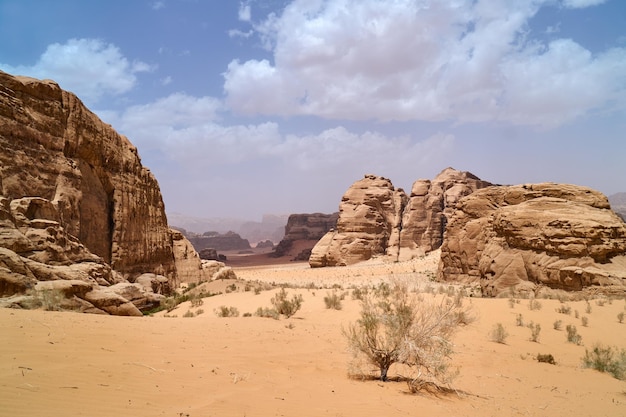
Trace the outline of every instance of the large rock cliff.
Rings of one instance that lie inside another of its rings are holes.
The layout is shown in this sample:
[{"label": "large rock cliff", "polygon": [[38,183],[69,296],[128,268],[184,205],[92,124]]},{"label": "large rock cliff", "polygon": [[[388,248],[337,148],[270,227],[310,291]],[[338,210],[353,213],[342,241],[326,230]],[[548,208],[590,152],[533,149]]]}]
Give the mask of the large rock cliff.
[{"label": "large rock cliff", "polygon": [[376,256],[385,256],[394,261],[409,259],[435,249],[441,246],[448,217],[459,199],[478,189],[491,185],[469,173],[446,168],[433,180],[419,180],[414,183],[409,197],[401,188],[396,189],[389,179],[372,175],[368,175],[353,184],[344,195],[340,204],[339,218],[336,229],[323,236],[313,249],[308,263],[313,267],[317,267],[347,265],[366,260]]},{"label": "large rock cliff", "polygon": [[[64,295],[71,308],[81,311],[134,315],[159,305],[162,295],[182,281],[191,281],[197,270],[201,270],[200,260],[182,248],[177,234],[169,229],[158,183],[150,171],[142,165],[135,147],[86,108],[74,94],[64,91],[53,81],[12,76],[0,71],[0,297],[53,290]],[[19,298],[8,303],[17,305],[27,302]]]},{"label": "large rock cliff", "polygon": [[308,260],[315,243],[327,233],[335,228],[337,224],[339,213],[327,214],[318,213],[306,214],[291,214],[284,228],[284,236],[275,248],[272,254],[273,257],[292,256],[292,260]]},{"label": "large rock cliff", "polygon": [[150,171],[142,165],[136,149],[129,141],[87,109],[74,94],[64,91],[53,81],[41,81],[24,77],[15,77],[0,71],[0,193],[10,201],[30,195],[40,197],[51,202],[58,212],[60,224],[68,234],[74,236],[90,251],[99,256],[114,269],[129,277],[152,270],[166,276],[175,274],[174,256],[163,203],[158,183]]},{"label": "large rock cliff", "polygon": [[544,183],[540,184],[485,188],[477,191],[459,202],[448,224],[442,248],[438,279],[444,281],[480,283],[484,296],[496,296],[514,288],[520,291],[537,292],[544,288],[610,292],[614,290],[623,291],[626,286],[626,224],[610,208],[607,198],[599,192],[584,187],[562,184]]}]

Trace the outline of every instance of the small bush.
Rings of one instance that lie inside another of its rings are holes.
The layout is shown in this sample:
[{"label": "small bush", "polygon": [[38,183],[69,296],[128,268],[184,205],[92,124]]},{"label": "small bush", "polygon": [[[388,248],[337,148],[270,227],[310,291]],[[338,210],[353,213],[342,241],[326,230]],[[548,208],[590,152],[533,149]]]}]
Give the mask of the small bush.
[{"label": "small bush", "polygon": [[507,338],[509,334],[508,333],[505,328],[501,323],[496,323],[493,327],[490,333],[490,339],[495,342],[498,343],[505,344]]},{"label": "small bush", "polygon": [[538,354],[536,358],[538,362],[543,363],[550,363],[548,364],[556,365],[555,359],[554,358],[552,354]]},{"label": "small bush", "polygon": [[626,380],[626,350],[615,347],[606,346],[599,344],[595,344],[592,350],[586,350],[585,355],[582,360],[584,367],[596,369],[601,372],[605,372],[610,374],[617,379],[622,380]]},{"label": "small bush", "polygon": [[585,311],[588,315],[589,314],[592,312],[592,308],[590,303],[587,300],[586,305]]},{"label": "small bush", "polygon": [[533,342],[539,342],[539,336],[541,329],[541,328],[540,324],[536,324],[532,322],[528,325],[528,327],[531,331],[531,335],[530,340]]},{"label": "small bush", "polygon": [[302,294],[295,295],[290,299],[287,298],[288,294],[283,287],[271,300],[271,302],[277,312],[284,315],[288,318],[294,315],[301,307],[303,301]]},{"label": "small bush", "polygon": [[623,323],[624,321],[624,316],[625,316],[624,312],[620,312],[619,314],[618,312],[617,318],[619,323]]},{"label": "small bush", "polygon": [[275,309],[271,308],[267,308],[259,307],[256,311],[254,315],[260,317],[268,318],[272,318],[276,320],[278,320],[280,316],[278,312]]},{"label": "small bush", "polygon": [[561,330],[562,328],[562,320],[556,320],[553,324],[553,328],[556,330]]},{"label": "small bush", "polygon": [[581,322],[583,327],[588,327],[588,318],[586,316],[582,316],[581,318]]},{"label": "small bush", "polygon": [[351,296],[353,300],[363,300],[364,298],[367,294],[367,289],[363,288],[354,288],[352,292]]},{"label": "small bush", "polygon": [[522,314],[518,314],[516,317],[516,324],[518,327],[522,327],[524,326],[524,322]]},{"label": "small bush", "polygon": [[182,316],[185,318],[191,318],[195,317],[195,313],[190,310],[189,310]]},{"label": "small bush", "polygon": [[191,306],[194,307],[199,307],[203,305],[203,299],[201,298],[195,298],[191,300]]},{"label": "small bush", "polygon": [[331,309],[340,310],[342,309],[342,301],[344,297],[336,292],[336,291],[331,292],[333,293],[327,293],[327,294],[324,298],[324,302],[327,309]]},{"label": "small bush", "polygon": [[541,302],[535,299],[531,299],[530,301],[529,299],[528,308],[531,310],[541,310],[542,306]]},{"label": "small bush", "polygon": [[217,316],[220,317],[237,317],[239,316],[239,312],[237,308],[233,306],[228,307],[223,305],[216,309],[214,310]]},{"label": "small bush", "polygon": [[573,343],[577,345],[581,345],[582,343],[582,336],[578,334],[576,326],[572,325],[567,325],[566,327],[567,337],[567,341],[571,343]]},{"label": "small bush", "polygon": [[568,305],[564,305],[566,304],[559,306],[556,310],[557,313],[569,315],[571,314],[571,307]]}]

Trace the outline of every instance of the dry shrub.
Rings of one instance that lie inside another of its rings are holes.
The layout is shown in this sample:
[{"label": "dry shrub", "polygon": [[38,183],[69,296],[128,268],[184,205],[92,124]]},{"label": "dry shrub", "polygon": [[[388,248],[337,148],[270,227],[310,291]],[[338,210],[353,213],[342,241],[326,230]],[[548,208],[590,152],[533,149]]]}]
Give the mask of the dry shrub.
[{"label": "dry shrub", "polygon": [[410,391],[416,392],[426,387],[447,385],[455,374],[449,370],[448,361],[453,352],[451,338],[461,324],[460,319],[470,317],[465,308],[444,296],[439,301],[435,299],[418,301],[408,292],[408,286],[395,282],[392,286],[380,287],[372,294],[363,298],[360,317],[356,322],[349,325],[343,332],[348,341],[349,347],[353,354],[353,364],[364,360],[377,368],[380,372],[380,380],[384,381],[388,380],[388,369],[395,363],[402,364],[412,371],[407,380]]},{"label": "dry shrub", "polygon": [[292,296],[292,298],[288,300],[288,294],[283,287],[270,301],[278,313],[284,315],[288,318],[294,315],[301,307],[304,298],[300,294]]},{"label": "dry shrub", "polygon": [[605,372],[610,374],[617,379],[624,380],[626,379],[626,350],[615,347],[605,346],[601,344],[595,344],[592,350],[586,350],[585,355],[582,360],[584,367],[596,369],[601,372]]}]

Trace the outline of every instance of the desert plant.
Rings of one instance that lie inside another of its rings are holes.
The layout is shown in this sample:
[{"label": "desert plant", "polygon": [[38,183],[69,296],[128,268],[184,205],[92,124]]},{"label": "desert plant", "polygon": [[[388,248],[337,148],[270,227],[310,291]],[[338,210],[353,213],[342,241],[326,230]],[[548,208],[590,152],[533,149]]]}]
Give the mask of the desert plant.
[{"label": "desert plant", "polygon": [[552,354],[538,354],[536,358],[538,362],[543,363],[548,363],[554,365],[556,364],[555,360]]},{"label": "desert plant", "polygon": [[504,344],[508,336],[508,333],[505,328],[501,323],[498,323],[493,326],[491,331],[490,334],[490,339],[495,342],[499,343]]},{"label": "desert plant", "polygon": [[259,317],[270,318],[277,320],[279,319],[280,315],[275,309],[271,308],[267,308],[259,307],[256,311],[254,315]]},{"label": "desert plant", "polygon": [[586,316],[582,316],[581,319],[581,323],[583,327],[587,327],[588,325],[588,318]]},{"label": "desert plant", "polygon": [[605,346],[601,344],[595,344],[592,350],[586,350],[585,355],[582,360],[584,367],[596,369],[601,372],[606,372],[612,374],[616,379],[625,380],[626,378],[626,350],[615,347]]},{"label": "desert plant", "polygon": [[561,314],[565,314],[570,315],[571,313],[571,307],[568,305],[565,304],[560,306],[555,311]]},{"label": "desert plant", "polygon": [[589,314],[592,312],[592,308],[590,303],[587,300],[586,305],[585,311],[588,315]]},{"label": "desert plant", "polygon": [[556,330],[561,330],[562,326],[562,320],[556,320],[553,324],[553,328]]},{"label": "desert plant", "polygon": [[288,294],[283,287],[274,297],[272,297],[271,302],[275,309],[278,313],[284,315],[288,318],[294,315],[301,307],[303,301],[302,294],[295,295],[290,299],[288,299]]},{"label": "desert plant", "polygon": [[528,326],[528,327],[531,331],[531,335],[530,340],[534,342],[538,342],[539,340],[539,336],[541,329],[541,328],[540,324],[531,322]]},{"label": "desert plant", "polygon": [[183,317],[186,318],[191,318],[195,317],[195,313],[190,310],[189,310],[185,313],[184,313]]},{"label": "desert plant", "polygon": [[216,309],[214,310],[217,316],[220,317],[237,317],[239,316],[239,312],[237,308],[233,306],[228,307],[224,305],[223,305]]},{"label": "desert plant", "polygon": [[582,337],[579,333],[578,335],[577,329],[575,325],[567,325],[566,327],[567,337],[567,341],[578,345],[582,344]]},{"label": "desert plant", "polygon": [[529,300],[528,307],[531,310],[539,310],[543,307],[542,306],[541,302],[533,298]]},{"label": "desert plant", "polygon": [[522,314],[518,314],[516,317],[516,325],[520,327],[524,326],[524,322]]},{"label": "desert plant", "polygon": [[193,307],[199,307],[203,305],[203,303],[204,303],[202,298],[194,298],[190,300],[192,308]]},{"label": "desert plant", "polygon": [[342,301],[344,297],[336,292],[336,291],[331,292],[333,293],[328,292],[326,296],[324,298],[324,302],[327,309],[331,309],[340,310],[342,309]]},{"label": "desert plant", "polygon": [[619,323],[623,323],[625,314],[623,313],[625,312],[620,312],[619,314],[618,312],[617,318]]},{"label": "desert plant", "polygon": [[355,361],[363,358],[371,364],[377,367],[380,372],[380,380],[387,381],[389,367],[395,363],[404,364],[412,370],[414,377],[409,378],[408,384],[411,391],[416,392],[428,385],[438,386],[449,382],[452,375],[448,368],[448,360],[452,352],[451,337],[460,325],[458,312],[467,309],[458,306],[446,297],[437,302],[423,300],[419,302],[410,294],[406,285],[396,283],[384,291],[378,291],[364,298],[361,303],[362,307],[359,319],[343,331]]},{"label": "desert plant", "polygon": [[366,288],[362,288],[358,287],[353,289],[351,296],[353,300],[363,300],[363,299],[367,293],[367,289]]}]

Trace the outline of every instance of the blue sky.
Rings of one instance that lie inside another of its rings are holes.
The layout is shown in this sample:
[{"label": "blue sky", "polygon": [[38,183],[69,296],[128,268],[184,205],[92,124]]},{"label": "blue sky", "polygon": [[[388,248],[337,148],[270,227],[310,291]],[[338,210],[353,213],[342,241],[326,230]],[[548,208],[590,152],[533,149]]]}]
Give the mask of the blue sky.
[{"label": "blue sky", "polygon": [[407,191],[418,178],[431,178],[448,166],[471,172],[494,183],[513,184],[549,181],[582,184],[609,194],[626,190],[626,3],[622,0],[244,0],[107,0],[0,0],[0,69],[10,73],[57,80],[61,87],[77,94],[93,111],[136,144],[144,165],[151,169],[160,183],[167,211],[202,217],[234,217],[257,220],[265,213],[336,212],[342,194],[355,181],[370,173],[384,176]]}]

